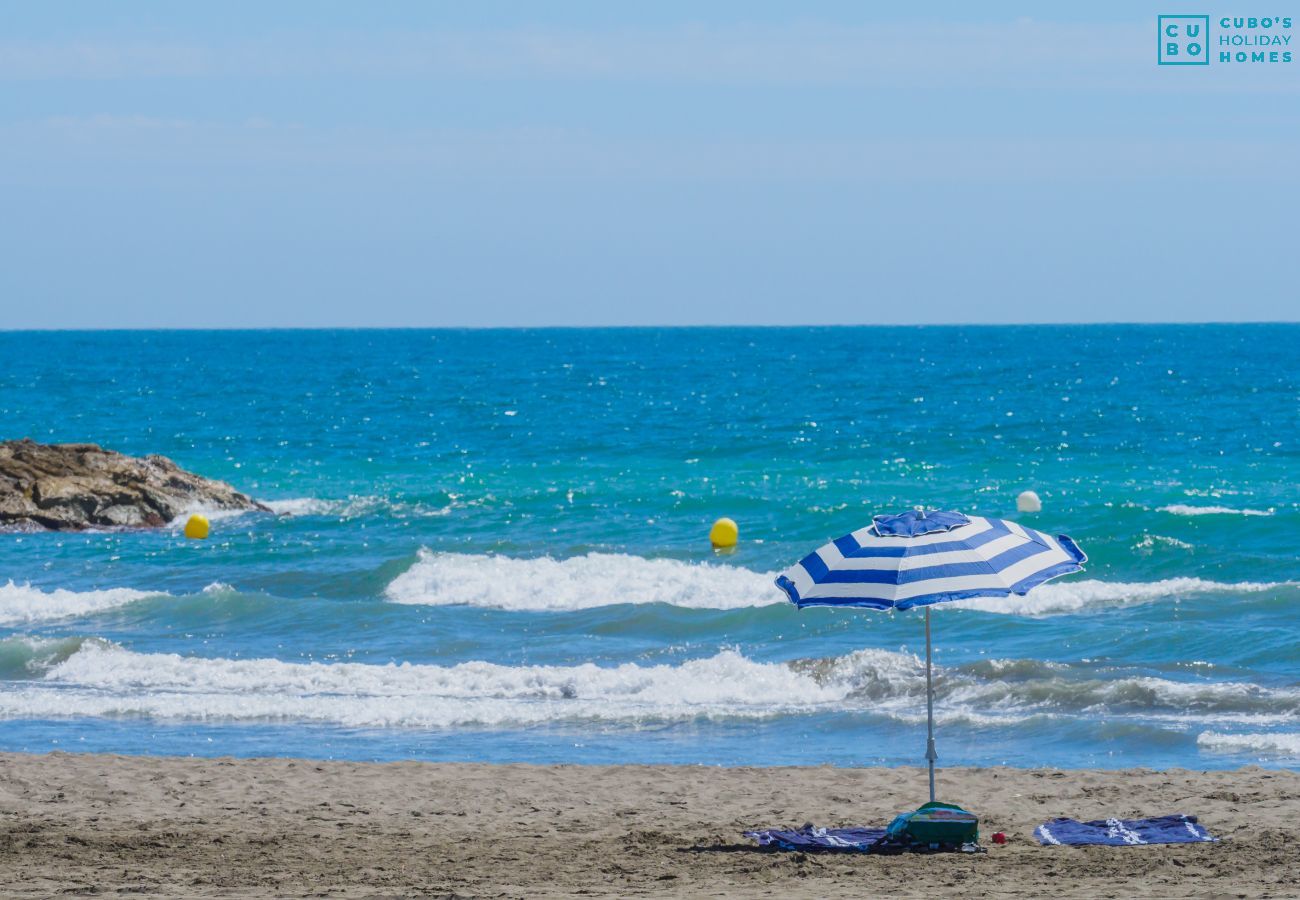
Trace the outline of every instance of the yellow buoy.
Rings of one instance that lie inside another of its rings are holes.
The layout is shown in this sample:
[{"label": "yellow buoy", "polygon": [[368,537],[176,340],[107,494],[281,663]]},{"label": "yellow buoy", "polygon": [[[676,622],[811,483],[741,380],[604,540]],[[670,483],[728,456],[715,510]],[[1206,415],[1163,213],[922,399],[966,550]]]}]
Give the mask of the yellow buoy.
[{"label": "yellow buoy", "polygon": [[738,527],[736,522],[730,518],[724,517],[718,519],[711,528],[709,536],[711,543],[715,548],[727,548],[734,547],[738,541]]},{"label": "yellow buoy", "polygon": [[199,540],[206,539],[209,534],[209,521],[204,515],[195,514],[190,516],[185,525],[184,529],[184,533],[187,538]]}]

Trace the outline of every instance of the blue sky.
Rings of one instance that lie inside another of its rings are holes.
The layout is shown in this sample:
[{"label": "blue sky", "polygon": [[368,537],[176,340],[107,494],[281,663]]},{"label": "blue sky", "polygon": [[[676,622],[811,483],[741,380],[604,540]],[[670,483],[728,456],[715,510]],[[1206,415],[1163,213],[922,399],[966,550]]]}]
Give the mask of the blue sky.
[{"label": "blue sky", "polygon": [[0,327],[428,326],[1297,320],[1295,218],[1300,194],[1300,64],[1174,68],[1156,66],[1155,4],[575,3],[92,3],[8,4],[0,15]]}]

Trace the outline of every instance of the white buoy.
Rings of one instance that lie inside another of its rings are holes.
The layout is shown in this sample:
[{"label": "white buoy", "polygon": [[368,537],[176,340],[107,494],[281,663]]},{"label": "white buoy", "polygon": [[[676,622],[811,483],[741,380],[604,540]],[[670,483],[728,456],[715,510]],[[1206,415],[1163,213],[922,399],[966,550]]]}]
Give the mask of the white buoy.
[{"label": "white buoy", "polygon": [[1024,513],[1036,513],[1041,511],[1042,507],[1041,501],[1037,493],[1031,490],[1027,490],[1020,493],[1016,499],[1016,506],[1018,511]]}]

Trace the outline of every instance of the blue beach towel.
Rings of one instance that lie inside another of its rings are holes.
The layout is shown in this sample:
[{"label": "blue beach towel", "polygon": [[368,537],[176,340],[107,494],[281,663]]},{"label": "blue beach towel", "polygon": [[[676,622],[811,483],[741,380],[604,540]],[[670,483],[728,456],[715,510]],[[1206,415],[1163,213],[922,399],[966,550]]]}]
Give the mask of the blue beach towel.
[{"label": "blue beach towel", "polygon": [[792,851],[801,850],[829,850],[851,852],[866,852],[886,834],[886,828],[823,828],[807,824],[801,828],[792,830],[769,829],[745,832],[744,836],[758,841],[759,846]]},{"label": "blue beach towel", "polygon": [[1218,841],[1198,824],[1196,816],[1170,815],[1166,816],[1128,820],[1112,819],[1081,822],[1066,818],[1054,819],[1037,827],[1034,833],[1041,845],[1100,845],[1115,846],[1209,842]]},{"label": "blue beach towel", "polygon": [[776,850],[814,852],[849,852],[883,854],[947,852],[981,853],[985,850],[973,841],[957,846],[923,845],[907,835],[890,835],[888,829],[852,827],[846,828],[822,828],[809,823],[797,829],[765,829],[745,832],[743,836],[756,840],[761,848]]}]

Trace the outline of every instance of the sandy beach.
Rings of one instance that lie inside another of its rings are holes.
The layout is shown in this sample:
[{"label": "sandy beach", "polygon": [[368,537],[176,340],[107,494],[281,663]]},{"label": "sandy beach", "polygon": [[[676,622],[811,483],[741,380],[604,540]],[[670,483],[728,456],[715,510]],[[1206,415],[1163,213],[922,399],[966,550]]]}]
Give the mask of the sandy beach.
[{"label": "sandy beach", "polygon": [[[941,796],[961,801],[981,815],[987,855],[822,856],[757,851],[740,832],[764,824],[872,824],[922,799],[923,772],[907,769],[615,767],[339,762],[128,757],[59,754],[0,756],[0,891],[9,896],[138,892],[158,896],[645,896],[1285,897],[1300,896],[1299,837],[1300,773],[1252,768],[1224,772],[973,769],[943,771]],[[1031,828],[1046,818],[1154,815],[1174,812],[1195,814],[1223,842],[1216,844],[1128,848],[1044,848],[1031,839]],[[988,834],[1005,830],[1009,844],[991,845]]]}]

